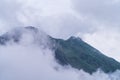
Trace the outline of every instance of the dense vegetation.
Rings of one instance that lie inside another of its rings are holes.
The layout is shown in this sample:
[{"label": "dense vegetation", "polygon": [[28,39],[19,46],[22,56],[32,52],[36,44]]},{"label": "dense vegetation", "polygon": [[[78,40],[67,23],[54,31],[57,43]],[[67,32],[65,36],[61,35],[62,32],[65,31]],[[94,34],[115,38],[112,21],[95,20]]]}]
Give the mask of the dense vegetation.
[{"label": "dense vegetation", "polygon": [[83,41],[79,38],[72,37],[67,40],[57,39],[52,38],[56,44],[55,49],[55,56],[59,63],[63,65],[70,65],[75,68],[80,69],[82,69],[87,72],[91,74],[91,73],[95,72],[98,68],[101,68],[104,72],[108,73],[113,72],[118,69],[120,69],[120,63],[111,58],[104,55],[99,51],[94,48]]},{"label": "dense vegetation", "polygon": [[[115,60],[111,58],[106,56],[99,51],[94,48],[79,38],[73,37],[69,38],[68,40],[58,39],[53,38],[49,36],[48,36],[50,43],[53,43],[50,45],[50,49],[51,48],[55,50],[55,58],[57,59],[58,63],[59,63],[64,66],[65,65],[70,65],[75,68],[78,69],[82,69],[87,72],[91,74],[96,71],[96,70],[100,68],[101,69],[105,72],[108,73],[113,72],[118,69],[120,69],[120,63]],[[11,40],[17,43],[18,42],[19,42],[21,35],[21,33],[23,33],[19,28],[17,32],[16,30],[11,33],[13,33],[12,35],[8,33],[4,34],[5,35],[0,36],[0,45],[4,45],[9,41]],[[25,30],[28,30],[32,32],[37,33],[38,29],[33,27],[26,27]],[[40,37],[39,35],[38,37]]]}]

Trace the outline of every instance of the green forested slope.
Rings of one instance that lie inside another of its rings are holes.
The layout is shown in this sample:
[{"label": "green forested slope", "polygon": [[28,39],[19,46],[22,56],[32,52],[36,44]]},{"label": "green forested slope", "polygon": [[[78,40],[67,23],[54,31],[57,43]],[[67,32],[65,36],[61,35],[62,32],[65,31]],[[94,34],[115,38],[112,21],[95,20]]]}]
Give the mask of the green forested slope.
[{"label": "green forested slope", "polygon": [[120,63],[113,59],[104,55],[99,51],[83,41],[79,38],[72,37],[67,40],[57,39],[52,38],[56,44],[55,49],[55,56],[59,63],[63,65],[68,65],[68,64],[75,68],[79,69],[83,69],[85,71],[89,73],[93,73],[95,71],[99,68],[101,68],[104,72],[108,73],[109,72],[114,72],[115,70],[120,69]]}]

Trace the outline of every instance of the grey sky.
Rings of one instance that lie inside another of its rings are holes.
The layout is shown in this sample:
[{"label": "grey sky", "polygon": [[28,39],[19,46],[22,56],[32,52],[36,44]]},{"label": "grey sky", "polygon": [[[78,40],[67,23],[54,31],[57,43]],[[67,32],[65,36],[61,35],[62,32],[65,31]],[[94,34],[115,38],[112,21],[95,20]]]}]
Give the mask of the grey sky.
[{"label": "grey sky", "polygon": [[[32,25],[40,28],[48,34],[54,37],[61,38],[65,38],[65,39],[72,35],[76,35],[82,37],[85,41],[89,43],[104,53],[106,53],[106,55],[111,56],[120,61],[120,58],[117,56],[120,55],[120,47],[119,49],[120,42],[119,44],[120,38],[120,26],[120,0],[1,0],[0,5],[0,34],[14,27],[19,26],[25,26]],[[101,44],[105,43],[104,44],[104,45]]]},{"label": "grey sky", "polygon": [[[120,22],[119,24],[120,18],[119,16],[120,12],[120,8],[119,4],[120,4],[119,0],[105,0],[107,1],[101,0],[90,0],[92,1],[86,0],[50,0],[52,1],[44,0],[25,0],[27,1],[21,0],[22,1],[16,0],[11,0],[13,1],[7,0],[2,0],[0,6],[1,13],[0,14],[0,22],[6,24],[7,22],[7,28],[11,26],[13,27],[15,26],[19,26],[26,25],[24,26],[31,25],[40,26],[44,31],[53,36],[58,37],[58,36],[63,38],[67,37],[71,35],[74,35],[79,32],[84,33],[93,32],[97,29],[102,26],[110,28],[119,28]],[[55,30],[52,29],[54,28]]]}]

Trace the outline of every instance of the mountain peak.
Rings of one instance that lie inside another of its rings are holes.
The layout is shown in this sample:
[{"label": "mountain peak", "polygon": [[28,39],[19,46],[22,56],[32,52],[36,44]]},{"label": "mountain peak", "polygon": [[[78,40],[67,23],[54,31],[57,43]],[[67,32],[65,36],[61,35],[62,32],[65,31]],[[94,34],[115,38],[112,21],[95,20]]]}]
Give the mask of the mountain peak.
[{"label": "mountain peak", "polygon": [[18,43],[22,41],[22,43],[28,44],[29,43],[45,44],[47,41],[48,36],[43,32],[37,28],[32,26],[29,26],[25,27],[19,27],[15,28],[0,36],[0,44],[5,44],[9,42],[11,42]]},{"label": "mountain peak", "polygon": [[83,40],[79,37],[72,36],[67,40],[70,41],[81,41]]},{"label": "mountain peak", "polygon": [[82,40],[81,38],[72,36],[68,40],[58,39],[52,38],[52,37],[47,35],[43,32],[38,29],[38,28],[30,26],[26,27],[22,27],[16,28],[8,32],[1,36],[0,37],[0,45],[4,45],[8,42],[11,41],[15,43],[25,43],[25,45],[30,43],[31,46],[31,43],[36,44],[43,47],[48,47],[54,50],[55,54],[55,57],[59,64],[60,63],[62,65],[69,65],[73,67],[74,68],[78,69],[82,69],[87,72],[89,73],[93,73],[94,72],[98,69],[100,68],[102,70],[107,73],[110,73],[115,71],[119,69],[120,69],[120,63],[113,59],[106,56],[99,51]]},{"label": "mountain peak", "polygon": [[78,37],[75,37],[73,36],[71,37],[67,40],[66,41],[58,39],[56,41],[57,45],[58,45],[55,51],[55,56],[59,63],[63,65],[71,65],[73,68],[82,69],[87,72],[91,74],[99,69],[103,70],[106,73],[110,73],[116,71],[118,69],[120,69],[120,63],[111,58],[108,57],[103,54],[95,48],[88,44]]},{"label": "mountain peak", "polygon": [[83,40],[79,37],[72,36],[68,39],[73,40]]}]

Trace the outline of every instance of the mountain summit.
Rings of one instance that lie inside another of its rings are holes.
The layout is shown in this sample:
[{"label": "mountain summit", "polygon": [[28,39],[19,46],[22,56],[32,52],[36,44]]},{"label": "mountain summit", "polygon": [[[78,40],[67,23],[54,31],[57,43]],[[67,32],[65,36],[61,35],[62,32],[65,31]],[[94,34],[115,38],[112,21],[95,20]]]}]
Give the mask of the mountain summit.
[{"label": "mountain summit", "polygon": [[[0,45],[2,46],[7,45],[8,42],[12,40],[13,42],[18,43],[23,39],[23,42],[26,37],[29,40],[24,42],[25,44],[27,42],[32,39],[30,42],[41,45],[42,44],[43,46],[43,44],[48,47],[48,46],[55,51],[55,57],[58,63],[64,66],[67,65],[69,65],[73,67],[74,68],[78,69],[82,69],[87,72],[91,74],[97,70],[98,69],[100,69],[107,73],[110,73],[115,71],[119,69],[120,69],[120,63],[115,60],[112,58],[108,57],[103,54],[98,50],[88,44],[81,39],[80,38],[72,37],[71,37],[67,40],[60,39],[56,39],[50,36],[45,34],[38,29],[34,27],[31,26],[27,27],[22,27],[11,30],[11,31],[4,34],[0,36]],[[44,40],[48,40],[47,42]],[[24,35],[24,37],[22,36]]]}]

